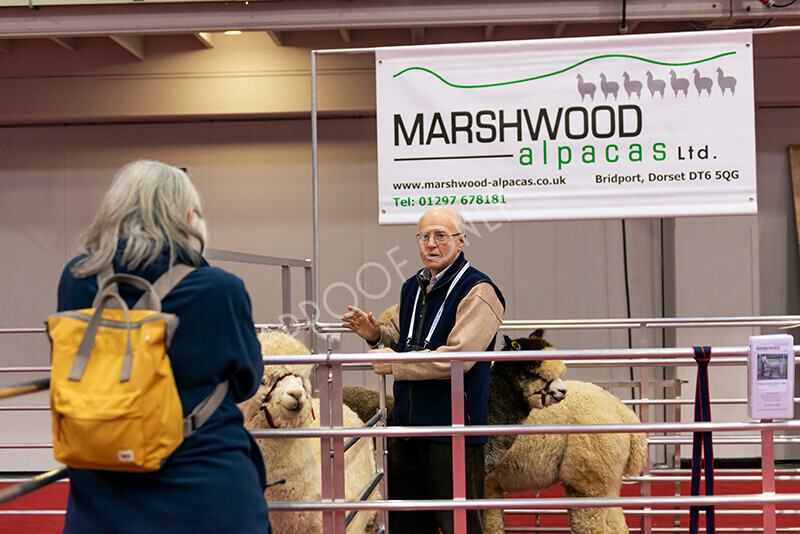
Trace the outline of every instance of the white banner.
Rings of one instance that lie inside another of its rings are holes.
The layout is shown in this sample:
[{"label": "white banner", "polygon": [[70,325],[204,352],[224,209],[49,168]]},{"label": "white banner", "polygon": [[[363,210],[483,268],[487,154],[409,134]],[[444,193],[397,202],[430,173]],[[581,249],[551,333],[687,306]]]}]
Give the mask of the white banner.
[{"label": "white banner", "polygon": [[756,214],[756,196],[752,32],[746,30],[385,48],[376,51],[378,164],[380,224],[416,223],[421,213],[434,206],[448,205],[460,210],[468,220],[549,220]]}]

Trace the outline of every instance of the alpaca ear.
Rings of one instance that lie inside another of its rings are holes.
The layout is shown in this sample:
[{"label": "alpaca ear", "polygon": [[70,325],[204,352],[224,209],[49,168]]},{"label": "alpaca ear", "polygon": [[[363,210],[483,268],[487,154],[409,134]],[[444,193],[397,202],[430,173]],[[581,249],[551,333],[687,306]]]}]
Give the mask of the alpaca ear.
[{"label": "alpaca ear", "polygon": [[544,335],[544,329],[539,328],[541,329],[537,329],[530,334],[528,338],[533,338],[537,337],[542,338]]},{"label": "alpaca ear", "polygon": [[505,346],[506,348],[510,348],[512,341],[509,337],[508,335],[504,335],[504,340]]}]

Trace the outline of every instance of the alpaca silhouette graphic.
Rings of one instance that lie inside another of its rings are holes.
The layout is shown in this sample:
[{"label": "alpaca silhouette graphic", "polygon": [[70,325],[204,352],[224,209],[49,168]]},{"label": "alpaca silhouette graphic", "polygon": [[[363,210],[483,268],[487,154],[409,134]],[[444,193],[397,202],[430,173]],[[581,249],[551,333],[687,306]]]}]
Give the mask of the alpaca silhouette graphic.
[{"label": "alpaca silhouette graphic", "polygon": [[[690,87],[694,87],[698,97],[703,97],[705,92],[710,99],[715,82],[712,76],[704,76],[698,68],[693,68],[691,77],[680,77],[675,70],[669,70],[669,84],[676,99],[682,92],[684,97],[688,99]],[[622,72],[622,85],[629,101],[635,94],[639,101],[645,82],[652,100],[659,94],[663,100],[665,95],[667,84],[666,80],[655,77],[652,71],[646,70],[646,81],[633,77],[626,71]],[[615,101],[619,99],[620,83],[608,78],[606,72],[599,72],[600,85],[585,80],[583,74],[577,74],[577,88],[582,102],[588,97],[592,102],[599,87],[606,102],[612,95]],[[732,96],[735,92],[737,80],[734,76],[726,76],[721,68],[716,68],[717,75],[716,84],[720,89],[723,97],[729,89]]]},{"label": "alpaca silhouette graphic", "polygon": [[577,75],[578,85],[578,91],[581,97],[581,100],[584,101],[585,96],[589,96],[592,101],[593,101],[596,90],[595,84],[588,82],[584,82],[583,76],[579,74]]},{"label": "alpaca silhouette graphic", "polygon": [[631,80],[629,75],[627,72],[623,72],[623,85],[629,99],[631,98],[631,95],[635,93],[640,100],[641,98],[642,82],[635,80]]},{"label": "alpaca silhouette graphic", "polygon": [[654,98],[655,93],[659,92],[663,100],[666,84],[664,80],[654,78],[652,73],[648,70],[646,73],[647,79],[647,85],[649,90],[651,94],[651,98]]},{"label": "alpaca silhouette graphic", "polygon": [[683,92],[685,97],[688,97],[689,80],[685,78],[678,78],[674,70],[670,70],[670,83],[676,97],[679,92]]},{"label": "alpaca silhouette graphic", "polygon": [[705,77],[701,77],[700,73],[697,68],[693,70],[694,78],[694,85],[698,92],[699,97],[703,91],[707,91],[709,98],[711,95],[711,89],[713,85],[711,78]]},{"label": "alpaca silhouette graphic", "polygon": [[729,76],[725,76],[723,71],[721,68],[717,68],[718,79],[717,83],[720,88],[723,96],[726,89],[730,89],[731,95],[734,95],[737,81],[735,77]]},{"label": "alpaca silhouette graphic", "polygon": [[607,81],[606,75],[602,72],[600,75],[601,82],[600,86],[604,96],[605,101],[611,93],[616,101],[619,89],[619,84],[613,81]]}]

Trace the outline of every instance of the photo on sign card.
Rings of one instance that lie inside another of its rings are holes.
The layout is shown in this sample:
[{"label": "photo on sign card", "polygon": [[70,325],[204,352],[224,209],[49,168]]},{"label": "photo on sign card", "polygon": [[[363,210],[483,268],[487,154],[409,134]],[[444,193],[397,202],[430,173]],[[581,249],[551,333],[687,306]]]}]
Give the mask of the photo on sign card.
[{"label": "photo on sign card", "polygon": [[758,372],[758,380],[777,379],[787,379],[788,355],[784,353],[759,353]]}]

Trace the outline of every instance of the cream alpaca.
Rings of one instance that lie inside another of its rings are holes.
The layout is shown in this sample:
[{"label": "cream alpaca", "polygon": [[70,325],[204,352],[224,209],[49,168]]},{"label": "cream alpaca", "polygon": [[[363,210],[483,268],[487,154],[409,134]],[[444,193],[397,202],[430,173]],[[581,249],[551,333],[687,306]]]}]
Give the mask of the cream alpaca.
[{"label": "cream alpaca", "polygon": [[[319,399],[310,398],[311,386],[309,379],[312,365],[265,365],[264,377],[256,395],[241,405],[247,429],[280,428],[319,428]],[[284,484],[277,484],[268,488],[264,494],[268,502],[307,502],[321,500],[320,440],[315,438],[265,438],[257,441],[264,459],[269,484],[285,479]],[[361,439],[345,453],[345,491],[348,502],[357,500],[375,476],[376,468],[372,439]],[[270,519],[275,533],[322,533],[322,513],[309,511],[277,512],[270,510]],[[293,337],[282,333],[272,332],[259,335],[262,346],[262,353],[266,355],[309,354],[308,349]],[[347,529],[348,534],[373,532],[376,519],[376,511],[359,511]],[[344,427],[360,427],[364,424],[352,411],[344,406]],[[377,487],[370,496],[370,500],[381,499]]]},{"label": "cream alpaca", "polygon": [[[559,482],[563,483],[567,497],[619,497],[622,475],[633,476],[640,474],[647,458],[646,435],[637,433],[631,434],[601,434],[519,435],[501,462],[486,478],[485,495],[486,499],[501,498],[506,494],[545,489]],[[567,395],[561,402],[540,410],[532,410],[523,424],[528,425],[606,424],[639,424],[639,418],[615,396],[594,384],[566,379]],[[568,510],[572,534],[624,534],[629,532],[621,508],[576,508]],[[486,534],[502,534],[504,530],[504,519],[500,509],[486,510],[484,524]],[[523,351],[527,349],[523,340],[518,340]]]}]

